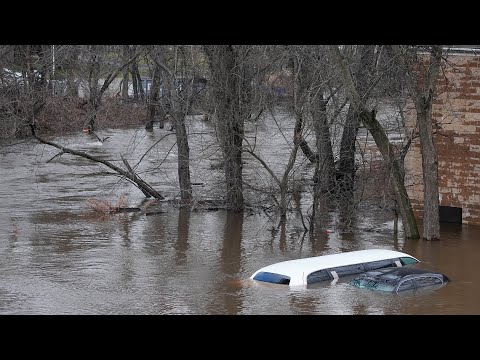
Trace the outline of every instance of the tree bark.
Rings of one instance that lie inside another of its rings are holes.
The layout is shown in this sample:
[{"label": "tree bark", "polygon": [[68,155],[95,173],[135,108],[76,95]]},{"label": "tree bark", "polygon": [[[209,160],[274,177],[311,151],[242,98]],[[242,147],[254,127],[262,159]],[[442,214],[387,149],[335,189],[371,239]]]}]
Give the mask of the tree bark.
[{"label": "tree bark", "polygon": [[334,162],[330,133],[327,115],[327,102],[322,93],[314,102],[312,112],[313,124],[316,137],[316,151],[317,158],[315,164],[315,169],[313,177],[314,186],[313,189],[313,204],[311,216],[312,220],[310,224],[310,231],[312,234],[315,228],[322,226],[323,220],[332,208],[332,202],[331,202],[334,186],[334,177],[335,173]]},{"label": "tree bark", "polygon": [[66,73],[66,77],[67,85],[66,91],[67,95],[73,98],[78,97],[78,82],[76,79],[75,73],[77,70],[77,64],[79,52],[79,46],[68,46],[68,50],[66,50],[66,60],[63,66]]},{"label": "tree bark", "polygon": [[422,163],[424,191],[423,218],[423,238],[427,240],[436,240],[440,239],[439,206],[438,181],[438,159],[436,150],[433,142],[431,112],[431,100],[426,104],[427,110],[417,114],[418,127],[421,144]]},{"label": "tree bark", "polygon": [[153,130],[153,126],[155,118],[159,108],[159,93],[161,81],[161,68],[158,64],[154,64],[154,69],[151,88],[150,90],[149,99],[147,119],[146,126],[145,125],[146,130]]},{"label": "tree bark", "polygon": [[[360,123],[360,115],[356,107],[350,106],[348,110],[341,140],[337,174],[337,184],[342,203],[344,202],[351,203],[354,198],[354,186],[356,169],[355,162],[356,140]],[[374,45],[360,45],[358,48],[358,63],[354,65],[356,69],[352,75],[357,91],[361,96],[364,103],[368,100],[366,96],[368,85],[368,80],[373,67],[374,58],[373,53]]]},{"label": "tree bark", "polygon": [[331,139],[327,115],[327,104],[322,93],[315,100],[313,104],[312,118],[314,119],[314,129],[316,136],[317,162],[316,173],[314,179],[314,194],[316,198],[320,200],[322,198],[327,201],[331,194],[332,195],[335,184],[334,183],[334,177],[335,173],[333,152],[331,143]]},{"label": "tree bark", "polygon": [[360,114],[355,110],[353,106],[350,106],[347,112],[345,124],[343,130],[341,141],[339,157],[338,163],[337,178],[338,193],[342,201],[352,202],[353,199],[354,181],[356,170],[355,161],[356,139],[360,123]]},{"label": "tree bark", "polygon": [[[188,203],[192,197],[192,187],[190,174],[189,161],[190,160],[189,151],[188,137],[186,129],[185,118],[188,108],[183,105],[186,99],[181,97],[178,90],[175,85],[175,78],[176,74],[169,69],[165,63],[165,48],[162,46],[154,46],[152,56],[155,63],[164,73],[164,78],[167,85],[169,95],[170,111],[174,125],[177,143],[178,155],[178,169],[180,192],[181,199],[183,203]],[[175,63],[178,60],[174,59]]]},{"label": "tree bark", "polygon": [[404,182],[404,168],[403,164],[400,160],[400,156],[396,155],[394,146],[390,142],[383,128],[375,117],[373,113],[369,112],[364,109],[360,116],[362,121],[368,130],[372,135],[377,146],[383,158],[391,172],[390,175],[393,181],[395,194],[404,229],[405,237],[408,238],[417,239],[420,237],[416,221],[408,194]]},{"label": "tree bark", "polygon": [[223,151],[226,186],[226,208],[238,212],[244,209],[243,185],[242,172],[243,168],[242,153],[242,145],[244,134],[244,122],[250,115],[243,105],[248,105],[248,101],[244,103],[243,99],[250,83],[248,77],[240,78],[239,74],[245,65],[239,63],[238,55],[232,45],[208,45],[204,47],[208,59],[213,81],[213,94],[217,107],[218,131],[220,139],[220,145]]},{"label": "tree bark", "polygon": [[442,48],[438,45],[434,45],[431,50],[427,71],[421,75],[424,79],[423,84],[417,80],[418,70],[414,69],[414,65],[408,62],[407,58],[398,46],[391,46],[394,52],[407,75],[406,78],[407,87],[414,103],[417,115],[417,124],[419,132],[421,153],[422,157],[422,170],[424,189],[423,220],[423,238],[427,240],[440,240],[439,201],[438,178],[438,161],[437,152],[433,141],[432,120],[432,113],[433,97],[436,85],[436,79],[439,73],[442,55]]},{"label": "tree bark", "polygon": [[351,74],[344,63],[338,46],[330,46],[331,53],[335,63],[338,67],[351,102],[351,106],[356,107],[359,111],[361,120],[372,135],[377,146],[384,160],[391,171],[390,175],[393,181],[395,193],[403,225],[405,237],[415,239],[420,237],[416,221],[407,191],[404,182],[404,171],[403,162],[399,161],[402,156],[396,156],[395,149],[389,140],[383,128],[376,118],[374,113],[367,110],[356,88]]},{"label": "tree bark", "polygon": [[[128,87],[129,89],[129,66],[124,67],[124,71],[122,83],[122,98],[125,103],[129,100]],[[123,53],[124,61],[127,61],[128,58],[130,58],[130,52],[129,45],[124,45],[123,48]]]},{"label": "tree bark", "polygon": [[186,130],[185,119],[185,114],[182,112],[178,112],[174,115],[176,124],[175,129],[177,139],[178,157],[178,169],[179,181],[181,196],[182,201],[189,201],[192,197],[192,187],[190,175],[189,162],[189,147],[187,134]]},{"label": "tree bark", "polygon": [[137,84],[139,92],[139,98],[142,103],[145,99],[145,91],[143,87],[142,78],[138,67],[138,63],[135,61],[133,65],[134,72],[134,76],[138,77],[137,78]]},{"label": "tree bark", "polygon": [[306,144],[301,131],[296,130],[297,141],[295,145],[300,147],[307,158],[315,163],[315,170],[313,178],[314,183],[313,192],[314,197],[312,219],[310,231],[320,216],[327,213],[334,187],[334,177],[335,173],[333,153],[327,111],[328,99],[325,98],[325,72],[321,64],[325,53],[319,48],[306,48],[302,47],[300,51],[293,51],[292,58],[294,81],[293,105],[297,123],[303,128],[303,116],[307,114],[311,117],[316,140],[316,154],[314,154]]}]

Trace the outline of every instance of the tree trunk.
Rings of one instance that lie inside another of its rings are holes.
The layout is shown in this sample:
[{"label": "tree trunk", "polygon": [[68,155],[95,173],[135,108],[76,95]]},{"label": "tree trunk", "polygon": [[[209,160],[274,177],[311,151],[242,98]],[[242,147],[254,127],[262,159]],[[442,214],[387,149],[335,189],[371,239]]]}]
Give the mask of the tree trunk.
[{"label": "tree trunk", "polygon": [[99,90],[98,85],[99,79],[100,65],[97,54],[92,54],[90,63],[89,84],[89,100],[88,102],[89,106],[89,110],[87,114],[87,118],[85,124],[85,126],[89,127],[91,131],[94,131],[94,127],[96,118],[96,113],[99,106],[99,100],[98,96]]},{"label": "tree trunk", "polygon": [[123,78],[121,82],[121,97],[123,101],[123,102],[127,102],[129,99],[128,89],[129,87],[129,70],[127,66],[124,71]]},{"label": "tree trunk", "polygon": [[[152,57],[158,67],[163,70],[165,76],[163,76],[167,85],[169,95],[170,111],[172,116],[173,126],[175,129],[178,153],[178,169],[180,192],[182,203],[188,203],[192,197],[192,188],[189,164],[189,152],[188,137],[186,129],[185,118],[188,108],[184,107],[185,99],[182,99],[175,86],[175,73],[170,70],[165,64],[165,50],[163,46],[155,46]],[[174,60],[176,63],[177,59]]]},{"label": "tree trunk", "polygon": [[393,181],[395,193],[401,218],[403,223],[405,237],[415,239],[420,238],[416,221],[410,201],[404,182],[404,169],[401,155],[396,155],[395,148],[390,142],[383,128],[376,118],[374,113],[367,111],[361,97],[356,88],[351,74],[344,63],[339,48],[333,45],[329,47],[335,63],[338,67],[344,84],[350,99],[350,106],[357,107],[361,120],[372,135],[377,146],[385,162],[391,170],[390,175]]},{"label": "tree trunk", "polygon": [[334,185],[334,176],[335,172],[333,152],[331,143],[331,139],[327,115],[327,104],[322,94],[314,100],[313,107],[312,116],[314,120],[314,128],[316,136],[316,142],[318,171],[317,171],[314,179],[315,189],[314,194],[318,199],[323,198],[328,200],[333,191]]},{"label": "tree trunk", "polygon": [[224,157],[224,165],[226,185],[226,205],[227,209],[235,211],[242,211],[244,207],[242,169],[243,171],[242,150],[242,145],[244,134],[244,122],[249,115],[242,103],[244,94],[247,90],[246,86],[251,86],[247,79],[241,79],[238,75],[242,68],[243,64],[238,63],[237,55],[232,45],[210,45],[204,47],[208,59],[213,81],[213,95],[217,104],[218,131],[220,140],[220,145],[222,149]]},{"label": "tree trunk", "polygon": [[433,96],[436,84],[436,80],[439,71],[442,54],[442,50],[441,46],[433,46],[431,54],[427,77],[426,87],[423,92],[422,101],[415,102],[422,108],[417,109],[417,121],[421,145],[424,193],[423,222],[423,238],[427,240],[436,240],[440,239],[439,202],[438,175],[438,163],[437,152],[434,145],[432,127],[432,108]]},{"label": "tree trunk", "polygon": [[139,71],[137,62],[135,62],[134,65],[134,76],[138,77],[137,78],[137,84],[139,91],[139,97],[142,102],[145,100],[145,90],[144,90],[141,76],[140,71]]},{"label": "tree trunk", "polygon": [[[134,100],[137,101],[140,99],[140,101],[144,101],[145,97],[144,90],[143,91],[142,81],[138,66],[138,62],[136,58],[131,64],[131,71],[132,79],[134,94]],[[136,46],[133,46],[133,52],[134,54],[136,50]]]},{"label": "tree trunk", "polygon": [[334,161],[326,107],[327,103],[321,93],[320,97],[314,99],[312,112],[313,124],[316,137],[316,150],[317,154],[313,179],[314,184],[313,191],[313,203],[310,227],[311,234],[315,228],[322,226],[326,215],[328,214],[332,207],[332,197],[334,185],[334,173],[335,175]]},{"label": "tree trunk", "polygon": [[309,146],[305,139],[302,137],[299,144],[300,148],[305,156],[307,157],[310,162],[314,164],[317,163],[318,159],[318,154],[314,153]]},{"label": "tree trunk", "polygon": [[[360,123],[360,117],[358,111],[355,106],[350,106],[348,110],[341,140],[340,150],[337,175],[337,182],[339,193],[341,197],[341,203],[351,203],[354,199],[354,187],[356,168],[355,164],[356,140]],[[374,45],[358,45],[358,62],[354,64],[355,70],[352,75],[357,91],[360,95],[365,104],[368,98],[367,93],[368,85],[372,70],[374,66]]]},{"label": "tree trunk", "polygon": [[[219,115],[219,120],[223,118],[223,129],[226,133],[223,144],[225,160],[225,174],[227,190],[226,198],[227,208],[236,211],[242,211],[244,206],[243,191],[243,182],[242,173],[243,169],[242,152],[242,146],[244,131],[242,120],[237,119],[229,114],[224,110],[221,118]],[[231,101],[226,102],[226,107],[231,108]]]},{"label": "tree trunk", "polygon": [[294,145],[299,145],[305,155],[311,161],[315,162],[315,171],[313,177],[314,186],[313,189],[313,204],[311,230],[315,227],[315,223],[319,223],[318,218],[324,214],[329,213],[327,208],[331,203],[331,196],[334,185],[334,177],[335,173],[333,153],[327,113],[327,106],[328,100],[324,96],[325,85],[322,68],[323,67],[318,64],[322,62],[322,54],[314,49],[303,49],[301,53],[294,52],[292,60],[294,77],[294,92],[293,103],[297,124],[304,114],[309,114],[311,117],[316,140],[316,154],[313,153],[305,142],[302,135],[301,129],[295,129],[297,141]]},{"label": "tree trunk", "polygon": [[135,65],[133,63],[130,67],[130,70],[132,79],[133,97],[134,101],[137,102],[139,98],[139,90],[138,79],[136,75],[134,68]]},{"label": "tree trunk", "polygon": [[337,187],[339,195],[341,198],[341,202],[352,202],[354,190],[354,181],[356,169],[355,162],[356,140],[360,123],[360,115],[355,111],[353,106],[350,106],[347,112],[346,120],[343,129],[340,148],[337,175]]},{"label": "tree trunk", "polygon": [[[128,87],[129,89],[129,66],[126,66],[124,69],[122,84],[122,98],[125,103],[129,100]],[[129,45],[124,45],[123,48],[123,53],[124,61],[128,61],[130,57],[130,52]]]},{"label": "tree trunk", "polygon": [[287,203],[287,192],[289,188],[289,181],[290,173],[294,165],[300,142],[302,138],[303,123],[303,119],[302,114],[298,113],[296,115],[296,119],[294,128],[293,139],[294,146],[290,155],[289,161],[284,172],[282,179],[279,185],[280,187],[280,210],[281,218],[280,223],[284,223],[286,221]]},{"label": "tree trunk", "polygon": [[417,120],[421,145],[422,163],[424,191],[423,222],[423,238],[427,240],[440,240],[439,212],[438,177],[438,162],[437,153],[433,141],[431,111],[431,101],[429,101],[429,105],[426,111],[417,114]]},{"label": "tree trunk", "polygon": [[78,80],[75,79],[76,64],[77,64],[79,52],[79,48],[76,46],[69,46],[67,58],[69,60],[65,66],[67,75],[67,94],[74,98],[78,97],[79,93],[79,87]]},{"label": "tree trunk", "polygon": [[[440,236],[439,207],[438,172],[438,164],[437,153],[433,142],[432,121],[432,109],[433,95],[435,91],[437,77],[439,72],[442,59],[442,49],[440,45],[436,45],[431,48],[427,71],[425,71],[418,62],[414,64],[409,62],[405,52],[402,52],[399,46],[392,46],[391,48],[396,56],[407,75],[405,78],[410,95],[414,103],[417,115],[417,125],[419,132],[420,142],[420,146],[422,157],[422,169],[424,189],[423,224],[423,238],[427,240],[438,240]],[[406,51],[416,51],[416,48],[410,49]],[[419,82],[420,77],[423,81]],[[421,68],[414,68],[417,66]]]},{"label": "tree trunk", "polygon": [[148,111],[147,118],[146,127],[145,125],[146,130],[153,130],[153,126],[155,118],[159,108],[159,93],[161,81],[160,75],[161,73],[161,69],[159,65],[155,64],[152,82],[149,97]]},{"label": "tree trunk", "polygon": [[179,181],[181,196],[182,201],[189,201],[192,197],[192,188],[190,176],[189,163],[189,147],[188,140],[185,123],[185,114],[182,112],[177,112],[174,117],[175,117],[175,130],[177,139],[178,157],[178,169]]},{"label": "tree trunk", "polygon": [[364,124],[372,135],[377,146],[384,160],[388,164],[388,168],[391,169],[390,175],[393,181],[396,199],[403,225],[406,238],[418,239],[420,237],[416,221],[409,197],[404,182],[404,164],[400,161],[401,156],[395,154],[395,149],[389,140],[383,128],[373,114],[364,110],[361,114],[361,119]]}]

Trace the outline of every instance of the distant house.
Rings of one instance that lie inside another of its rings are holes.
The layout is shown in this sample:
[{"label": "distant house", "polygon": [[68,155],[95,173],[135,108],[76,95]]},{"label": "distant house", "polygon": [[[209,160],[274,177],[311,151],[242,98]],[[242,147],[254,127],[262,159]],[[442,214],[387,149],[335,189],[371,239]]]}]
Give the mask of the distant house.
[{"label": "distant house", "polygon": [[[439,78],[437,96],[434,102],[432,111],[435,132],[434,142],[438,155],[440,221],[480,225],[480,49],[468,48],[456,48],[453,52],[449,52],[448,60],[449,64]],[[423,218],[423,195],[422,162],[419,142],[417,138],[413,143],[405,160],[408,191],[415,211],[419,218]],[[408,117],[412,122],[416,115],[412,110]]]},{"label": "distant house", "polygon": [[[121,94],[121,90],[122,78],[119,77],[114,79],[105,92],[105,96],[110,97],[115,97],[119,94]],[[83,79],[81,80],[77,79],[75,80],[78,85],[78,96],[81,98],[88,98],[90,93],[89,88],[88,81]],[[102,78],[98,80],[99,88],[103,85],[105,79]]]},{"label": "distant house", "polygon": [[[141,86],[143,90],[143,92],[145,96],[149,96],[152,83],[152,79],[150,78],[142,78],[141,81]],[[133,97],[134,95],[134,91],[133,84],[130,80],[128,87],[128,93],[129,97]]]}]

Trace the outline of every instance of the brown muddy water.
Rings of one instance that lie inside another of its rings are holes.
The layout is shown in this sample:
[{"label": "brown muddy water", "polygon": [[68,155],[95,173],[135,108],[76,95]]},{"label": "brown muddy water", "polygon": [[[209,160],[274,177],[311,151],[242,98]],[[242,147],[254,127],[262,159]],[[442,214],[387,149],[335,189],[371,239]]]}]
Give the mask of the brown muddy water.
[{"label": "brown muddy water", "polygon": [[[155,206],[156,214],[127,213],[104,217],[94,213],[88,203],[89,199],[121,201],[128,206],[146,205],[143,194],[132,185],[107,172],[106,168],[69,155],[62,155],[48,162],[58,151],[34,141],[0,145],[0,314],[274,314],[307,315],[330,314],[480,314],[480,281],[478,268],[480,255],[480,228],[466,225],[442,224],[440,242],[404,241],[402,231],[394,236],[392,215],[374,206],[364,205],[354,221],[354,231],[348,234],[337,231],[335,213],[327,227],[332,233],[325,232],[313,239],[303,236],[299,219],[290,213],[287,227],[277,232],[270,231],[275,223],[263,212],[250,211],[241,216],[219,211],[180,210],[166,202]],[[380,294],[351,287],[344,281],[293,291],[286,286],[257,284],[247,279],[258,268],[280,261],[367,248],[397,249],[421,259],[419,266],[446,273],[453,281],[439,289],[401,295]],[[76,135],[51,138],[63,145],[114,161],[124,154],[134,166],[145,151],[169,132],[158,129],[149,134],[141,128],[99,130],[100,137],[110,137],[102,144],[79,131]],[[196,182],[195,195],[206,199],[218,196],[222,172],[214,169],[220,158],[212,142],[213,130],[208,123],[193,118],[189,126],[192,161],[192,181]],[[174,135],[168,135],[137,166],[138,173],[168,198],[178,194]],[[266,120],[258,128],[258,149],[269,164],[280,172],[288,158],[290,132],[272,131],[273,125]],[[259,187],[269,188],[271,181],[265,172],[251,170],[251,159],[246,159],[244,178]],[[295,171],[297,177],[308,176],[310,169],[300,159]],[[258,194],[247,199],[253,204]]]}]

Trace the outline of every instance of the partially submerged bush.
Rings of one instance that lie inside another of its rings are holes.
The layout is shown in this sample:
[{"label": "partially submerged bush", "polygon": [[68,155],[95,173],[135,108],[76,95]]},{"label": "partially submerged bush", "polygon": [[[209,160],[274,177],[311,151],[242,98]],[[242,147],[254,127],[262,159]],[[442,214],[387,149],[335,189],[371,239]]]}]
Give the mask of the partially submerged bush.
[{"label": "partially submerged bush", "polygon": [[[37,118],[37,129],[44,134],[61,134],[81,131],[90,112],[89,105],[86,99],[67,97],[57,97],[53,98],[47,98],[45,106]],[[123,127],[143,124],[146,118],[146,105],[135,103],[125,103],[118,99],[113,99],[107,98],[102,101],[102,105],[96,115],[95,128],[98,129]]]},{"label": "partially submerged bush", "polygon": [[118,213],[120,209],[122,209],[126,203],[125,196],[123,193],[117,200],[113,203],[105,199],[101,199],[91,198],[87,199],[87,205],[96,213],[102,215],[106,215]]}]

